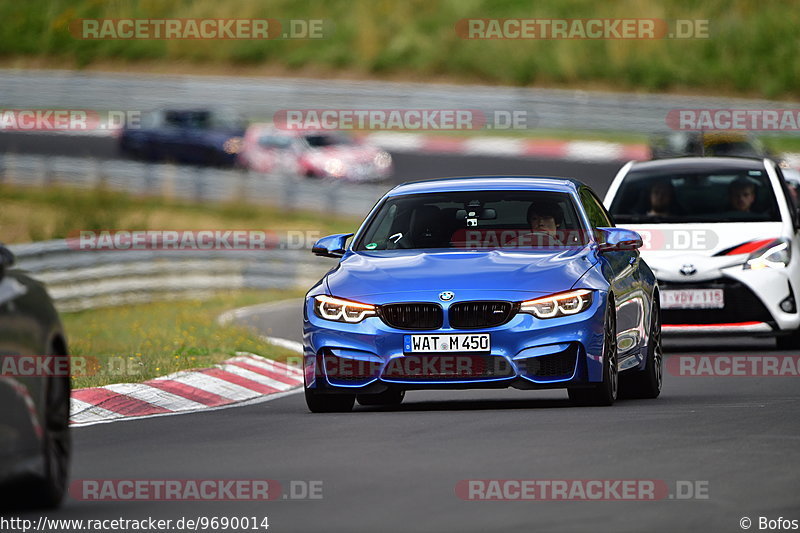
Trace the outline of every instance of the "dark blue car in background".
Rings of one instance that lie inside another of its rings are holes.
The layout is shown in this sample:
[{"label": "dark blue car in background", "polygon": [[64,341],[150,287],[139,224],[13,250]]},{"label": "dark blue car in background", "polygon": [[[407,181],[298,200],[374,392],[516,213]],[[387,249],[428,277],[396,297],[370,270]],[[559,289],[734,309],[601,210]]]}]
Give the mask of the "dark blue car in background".
[{"label": "dark blue car in background", "polygon": [[138,124],[125,124],[119,136],[119,146],[122,153],[129,157],[151,161],[170,161],[182,163],[216,166],[231,166],[235,164],[237,154],[241,148],[242,141],[247,123],[234,113],[211,109],[164,109],[143,114]]}]

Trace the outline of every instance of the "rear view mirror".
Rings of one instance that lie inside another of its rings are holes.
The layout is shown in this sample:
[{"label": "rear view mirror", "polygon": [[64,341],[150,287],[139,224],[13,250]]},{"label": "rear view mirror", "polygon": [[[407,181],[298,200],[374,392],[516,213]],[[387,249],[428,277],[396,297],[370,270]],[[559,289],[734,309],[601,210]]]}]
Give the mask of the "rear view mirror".
[{"label": "rear view mirror", "polygon": [[6,270],[14,265],[15,261],[15,257],[13,253],[4,245],[0,244],[0,279],[3,278]]},{"label": "rear view mirror", "polygon": [[643,242],[642,238],[637,232],[621,228],[598,228],[604,238],[600,245],[600,251],[607,251],[634,250],[643,247]]},{"label": "rear view mirror", "polygon": [[496,210],[491,208],[482,209],[478,208],[473,209],[475,210],[469,210],[461,209],[457,210],[455,215],[457,220],[464,220],[467,218],[471,218],[483,220],[492,220],[496,219],[497,215]]},{"label": "rear view mirror", "polygon": [[328,257],[339,258],[343,256],[346,250],[346,243],[347,239],[353,236],[353,233],[348,233],[346,234],[336,234],[324,237],[318,240],[312,247],[312,253],[319,256]]}]

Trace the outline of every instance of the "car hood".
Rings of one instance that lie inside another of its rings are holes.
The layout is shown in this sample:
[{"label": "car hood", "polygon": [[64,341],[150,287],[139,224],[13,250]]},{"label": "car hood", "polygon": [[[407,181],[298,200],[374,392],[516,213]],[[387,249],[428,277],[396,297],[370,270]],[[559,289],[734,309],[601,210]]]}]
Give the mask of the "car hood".
[{"label": "car hood", "polygon": [[[530,252],[488,251],[441,251],[401,250],[349,253],[327,277],[328,289],[333,296],[356,299],[372,295],[370,302],[379,304],[398,299],[396,294],[403,293],[403,300],[438,298],[441,291],[453,291],[462,297],[468,292],[472,298],[488,298],[517,299],[512,293],[518,293],[520,298],[554,293],[570,289],[596,261],[590,246],[557,251]],[[501,295],[497,291],[508,291]]]},{"label": "car hood", "polygon": [[746,223],[672,224],[623,224],[619,226],[636,231],[642,235],[645,244],[641,249],[642,256],[659,280],[679,282],[703,281],[722,277],[722,269],[743,264],[749,253],[726,254],[723,253],[748,242],[780,238],[785,230],[782,222],[748,222]]}]

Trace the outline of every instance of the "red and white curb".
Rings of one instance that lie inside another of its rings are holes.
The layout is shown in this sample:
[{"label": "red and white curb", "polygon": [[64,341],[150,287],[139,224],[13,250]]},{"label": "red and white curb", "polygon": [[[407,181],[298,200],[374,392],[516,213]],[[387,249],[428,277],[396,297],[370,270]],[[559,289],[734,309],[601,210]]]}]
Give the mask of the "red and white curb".
[{"label": "red and white curb", "polygon": [[[490,156],[547,158],[592,162],[611,161],[645,160],[650,156],[649,148],[644,144],[627,144],[599,141],[565,141],[546,139],[528,139],[509,137],[485,136],[463,137],[429,135],[414,133],[392,132],[378,132],[359,136],[362,140],[393,152],[437,153]],[[84,130],[50,130],[42,129],[20,130],[7,130],[19,133],[50,134],[103,137],[119,135],[119,127],[102,124],[95,128]]]},{"label": "red and white curb", "polygon": [[263,402],[300,391],[303,382],[302,371],[296,367],[245,352],[237,352],[237,356],[209,368],[178,372],[141,383],[124,383],[92,388],[77,389],[72,392],[70,421],[72,426],[82,426],[110,422],[209,410]]},{"label": "red and white curb", "polygon": [[598,141],[566,141],[547,139],[528,139],[508,137],[481,136],[473,137],[452,137],[393,132],[381,132],[366,135],[362,137],[365,141],[394,152],[444,153],[489,156],[526,157],[561,159],[591,162],[611,161],[645,160],[650,158],[649,148],[644,144],[626,144]]},{"label": "red and white curb", "polygon": [[[577,140],[571,141],[548,139],[531,139],[511,137],[483,136],[463,137],[430,135],[415,133],[393,132],[377,132],[358,136],[363,140],[391,152],[420,153],[433,153],[490,156],[523,157],[568,160],[583,162],[646,161],[650,159],[650,148],[645,144],[628,144],[600,141]],[[118,126],[102,124],[98,128],[84,130],[44,130],[40,129],[26,130],[7,129],[8,131],[39,134],[46,133],[99,137],[118,136],[121,130]],[[785,153],[781,155],[791,168],[800,169],[800,153]]]}]

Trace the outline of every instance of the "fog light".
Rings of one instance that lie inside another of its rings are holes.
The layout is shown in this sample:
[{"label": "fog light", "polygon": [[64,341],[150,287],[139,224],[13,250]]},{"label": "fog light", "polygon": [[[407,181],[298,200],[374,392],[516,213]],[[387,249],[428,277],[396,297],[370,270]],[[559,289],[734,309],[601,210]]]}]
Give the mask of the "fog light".
[{"label": "fog light", "polygon": [[781,310],[787,313],[793,313],[797,312],[796,305],[793,295],[791,295],[786,298],[780,302],[779,306],[780,306]]}]

